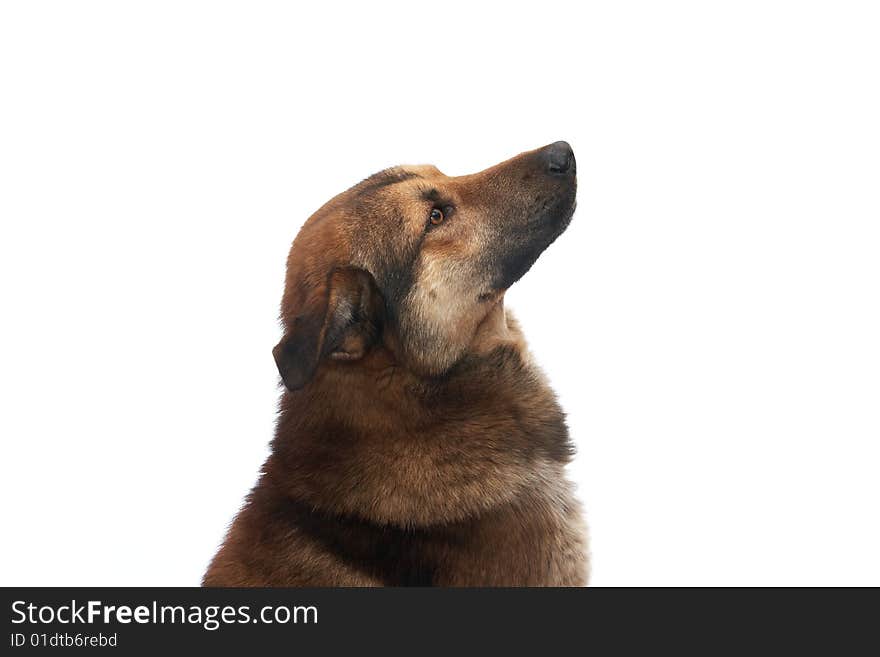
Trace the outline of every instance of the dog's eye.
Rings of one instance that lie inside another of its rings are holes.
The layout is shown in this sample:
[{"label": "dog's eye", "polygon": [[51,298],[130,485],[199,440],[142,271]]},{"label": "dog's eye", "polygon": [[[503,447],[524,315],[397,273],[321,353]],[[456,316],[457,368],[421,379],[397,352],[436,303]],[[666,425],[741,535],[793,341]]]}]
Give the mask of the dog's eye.
[{"label": "dog's eye", "polygon": [[443,222],[445,218],[444,212],[440,208],[435,208],[431,210],[429,218],[432,225],[437,225]]}]

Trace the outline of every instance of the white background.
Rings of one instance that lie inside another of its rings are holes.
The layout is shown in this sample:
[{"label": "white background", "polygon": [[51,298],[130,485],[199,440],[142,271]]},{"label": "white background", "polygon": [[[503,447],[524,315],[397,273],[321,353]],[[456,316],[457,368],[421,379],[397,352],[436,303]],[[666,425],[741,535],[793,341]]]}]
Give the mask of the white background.
[{"label": "white background", "polygon": [[507,296],[567,412],[579,454],[570,469],[588,513],[596,585],[880,584],[878,508],[880,429],[880,23],[874,2],[752,2],[460,3],[375,3],[5,2],[0,9],[0,302],[1,584],[195,585],[266,455],[279,391],[270,350],[280,336],[276,318],[288,245],[307,216],[334,194],[388,164],[431,162],[450,174],[468,173],[554,140],[567,139],[579,158],[579,208],[570,229]]}]

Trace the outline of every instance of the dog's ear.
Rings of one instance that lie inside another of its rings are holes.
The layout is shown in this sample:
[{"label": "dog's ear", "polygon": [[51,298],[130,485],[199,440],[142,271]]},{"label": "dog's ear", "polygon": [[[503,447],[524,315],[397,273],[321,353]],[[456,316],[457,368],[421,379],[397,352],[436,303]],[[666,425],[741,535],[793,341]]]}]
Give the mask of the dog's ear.
[{"label": "dog's ear", "polygon": [[303,387],[312,377],[322,358],[328,357],[335,360],[355,360],[361,358],[377,339],[381,330],[382,299],[370,274],[358,268],[337,268],[332,271],[324,287],[311,294],[290,323],[283,338],[273,350],[273,355],[285,386],[292,391]]}]

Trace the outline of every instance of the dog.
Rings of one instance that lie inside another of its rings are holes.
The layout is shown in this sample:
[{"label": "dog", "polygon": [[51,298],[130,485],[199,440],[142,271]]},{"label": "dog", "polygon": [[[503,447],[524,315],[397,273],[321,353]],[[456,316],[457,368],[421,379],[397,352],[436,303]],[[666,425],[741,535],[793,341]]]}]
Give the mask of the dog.
[{"label": "dog", "polygon": [[504,305],[504,294],[568,226],[576,205],[576,161],[570,145],[559,142],[522,154],[476,174],[450,178],[428,165],[394,167],[377,173],[327,202],[303,225],[290,250],[281,309],[283,336],[273,353],[284,387],[270,457],[202,579],[205,586],[581,586],[588,578],[587,538],[581,510],[563,470],[573,453],[563,413],[549,385],[529,355],[520,327]]}]

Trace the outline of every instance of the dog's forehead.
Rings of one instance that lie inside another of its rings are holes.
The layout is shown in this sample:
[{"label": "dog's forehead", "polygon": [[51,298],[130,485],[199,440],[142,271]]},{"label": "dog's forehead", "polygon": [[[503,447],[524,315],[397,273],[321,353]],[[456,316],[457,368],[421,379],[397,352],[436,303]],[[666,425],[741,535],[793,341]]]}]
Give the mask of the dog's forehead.
[{"label": "dog's forehead", "polygon": [[375,212],[375,218],[381,218],[384,214],[415,213],[427,202],[437,196],[447,196],[453,189],[452,180],[433,165],[403,165],[384,170],[367,179],[353,189],[354,193],[349,198],[351,207],[368,207]]},{"label": "dog's forehead", "polygon": [[415,177],[419,177],[427,179],[442,178],[447,178],[436,166],[427,164],[422,164],[420,165],[402,165],[399,169],[413,175]]},{"label": "dog's forehead", "polygon": [[451,201],[457,200],[459,187],[457,179],[446,175],[434,166],[430,165],[417,165],[413,166],[401,167],[400,171],[405,171],[407,175],[406,179],[388,188],[389,197],[394,199],[400,207],[422,208],[426,202]]},{"label": "dog's forehead", "polygon": [[372,199],[387,202],[394,198],[402,200],[409,196],[411,191],[427,185],[436,184],[447,177],[434,166],[430,165],[402,165],[385,169],[374,174],[365,179],[337,198],[346,199],[351,203],[359,203],[368,202]]},{"label": "dog's forehead", "polygon": [[454,179],[446,175],[435,166],[422,164],[423,165],[406,165],[395,168],[403,179],[393,186],[393,191],[399,191],[406,195],[422,196],[419,192],[433,187],[442,188],[449,188]]}]

